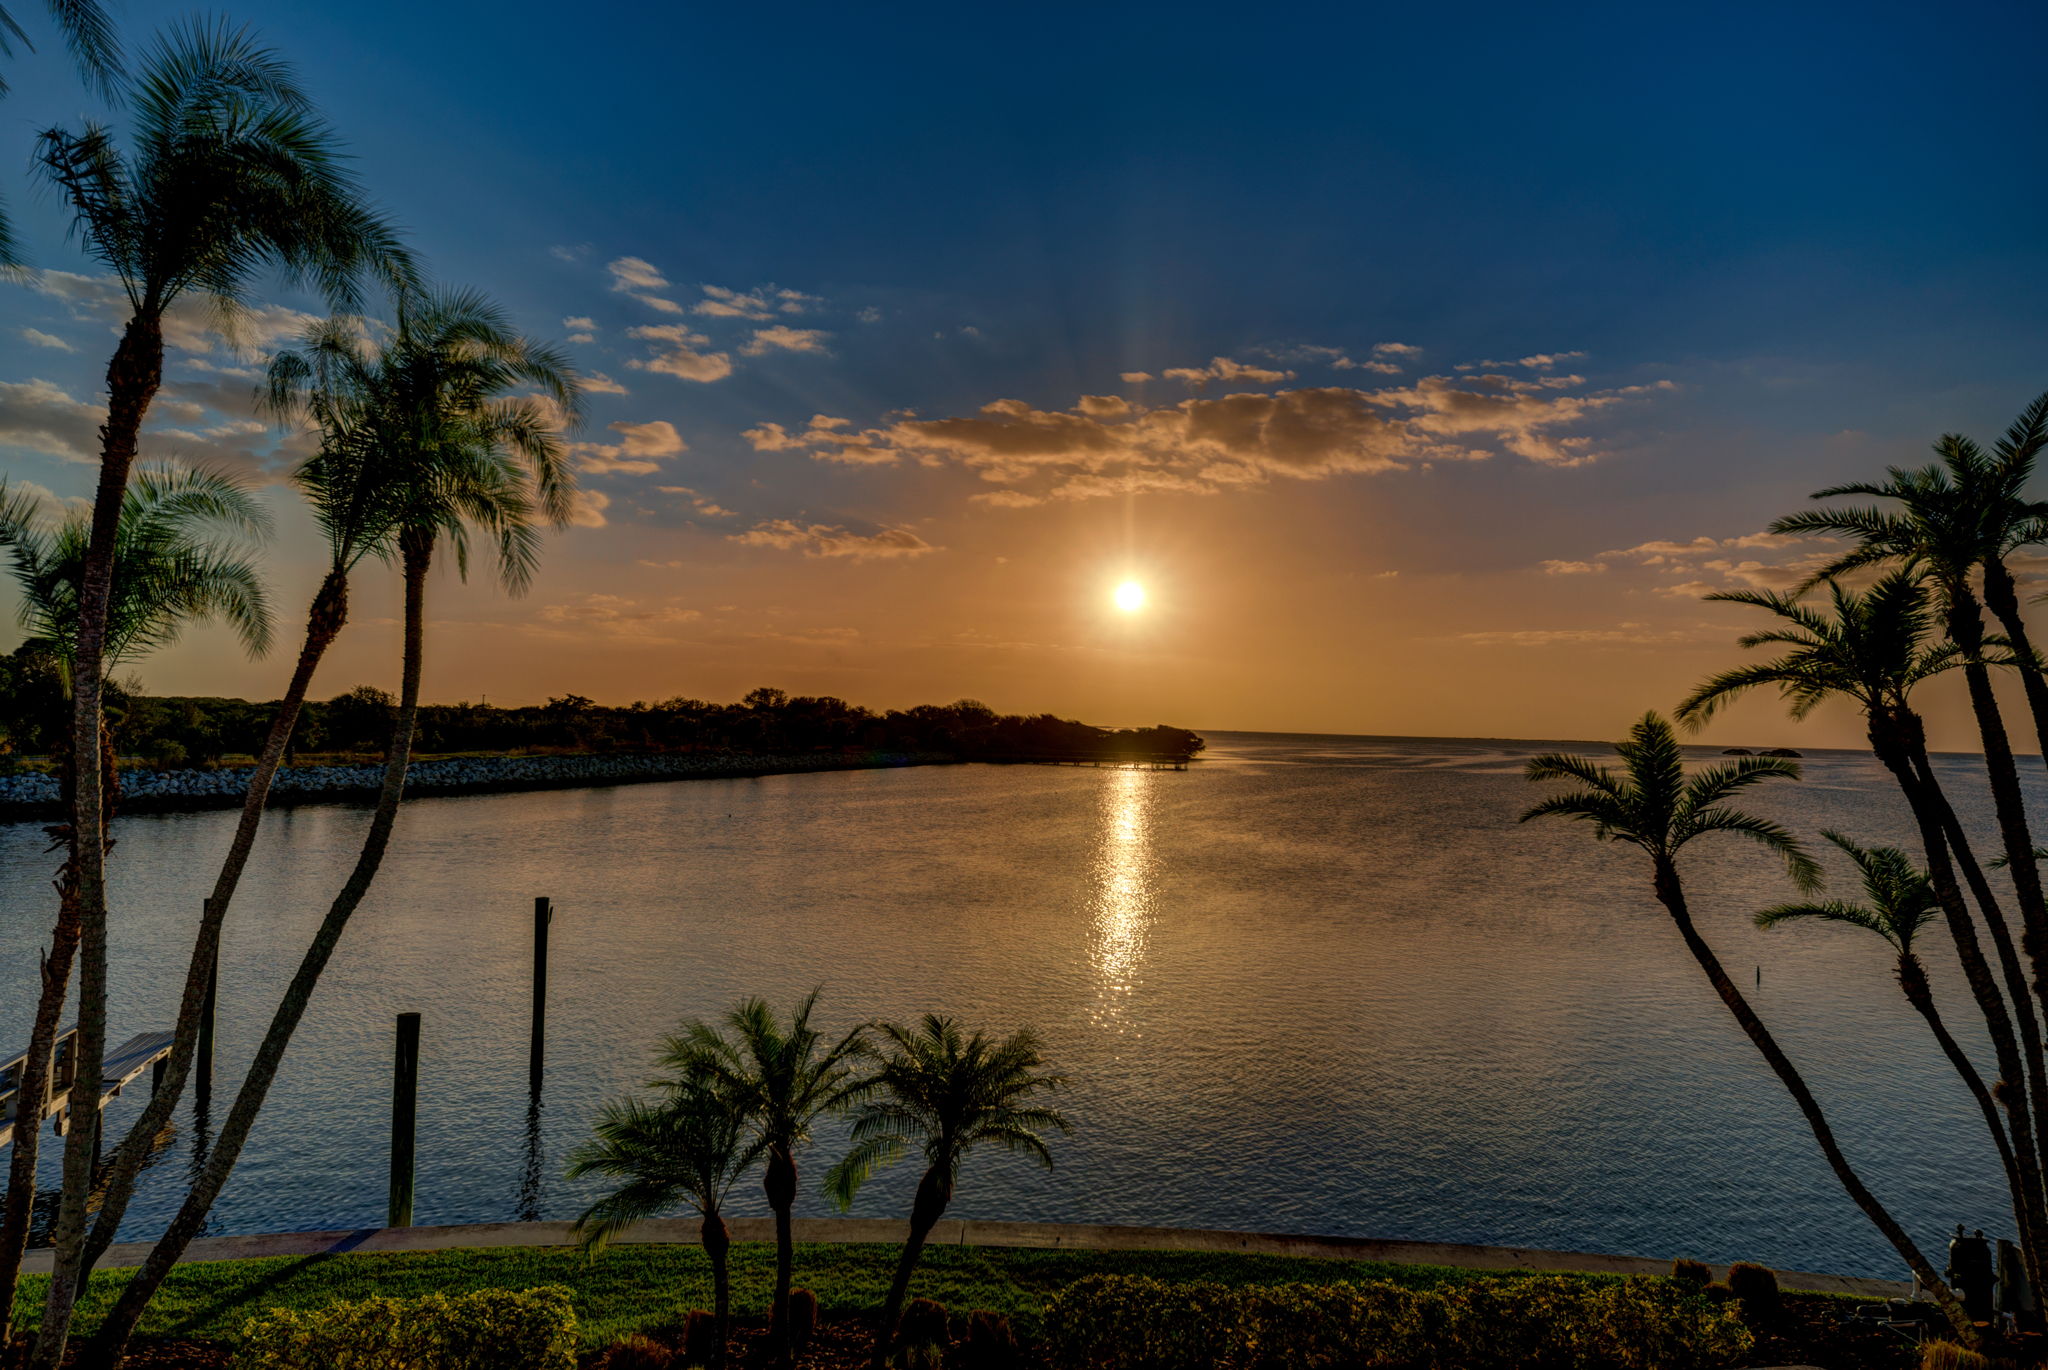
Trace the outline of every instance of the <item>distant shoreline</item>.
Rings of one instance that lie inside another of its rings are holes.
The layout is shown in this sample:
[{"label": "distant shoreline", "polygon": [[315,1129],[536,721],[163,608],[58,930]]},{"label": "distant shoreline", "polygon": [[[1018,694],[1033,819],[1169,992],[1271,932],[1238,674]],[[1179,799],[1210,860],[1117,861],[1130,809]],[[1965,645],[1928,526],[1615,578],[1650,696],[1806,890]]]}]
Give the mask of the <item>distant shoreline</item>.
[{"label": "distant shoreline", "polygon": [[[409,766],[406,791],[408,799],[806,773],[959,764],[962,758],[943,753],[876,752],[796,755],[670,754],[504,756],[418,761]],[[244,803],[250,766],[211,770],[123,771],[118,816],[233,809]],[[376,763],[361,765],[283,767],[275,779],[267,807],[371,802],[379,791],[384,767]],[[55,776],[37,773],[0,778],[0,824],[58,821],[64,816]]]}]

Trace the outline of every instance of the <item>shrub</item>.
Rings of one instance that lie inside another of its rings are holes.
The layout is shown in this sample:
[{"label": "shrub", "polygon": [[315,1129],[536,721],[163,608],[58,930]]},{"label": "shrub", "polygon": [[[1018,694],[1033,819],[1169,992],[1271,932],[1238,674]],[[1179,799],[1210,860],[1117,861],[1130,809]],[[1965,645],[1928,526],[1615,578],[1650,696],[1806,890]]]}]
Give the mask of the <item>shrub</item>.
[{"label": "shrub", "polygon": [[1754,1343],[1732,1307],[1714,1305],[1673,1280],[1639,1279],[1597,1282],[1558,1276],[1482,1279],[1433,1291],[1417,1291],[1379,1282],[1234,1288],[1210,1284],[1171,1285],[1140,1278],[1094,1276],[1066,1288],[1053,1301],[1044,1315],[1047,1361],[1058,1370],[1348,1370],[1366,1367],[1439,1367],[1443,1370],[1712,1370],[1735,1363]]},{"label": "shrub", "polygon": [[643,1336],[630,1336],[612,1344],[604,1353],[600,1364],[604,1370],[667,1370],[674,1364],[674,1353],[660,1343]]},{"label": "shrub", "polygon": [[929,1298],[919,1298],[911,1301],[901,1316],[897,1329],[896,1362],[907,1370],[936,1370],[950,1336],[949,1316],[943,1305]]},{"label": "shrub", "polygon": [[1924,1344],[1922,1348],[1921,1370],[1990,1370],[1994,1363],[1987,1356],[1944,1340],[1936,1340]]},{"label": "shrub", "polygon": [[964,1346],[956,1360],[959,1370],[1018,1370],[1022,1363],[1021,1347],[1007,1318],[990,1310],[977,1310],[971,1314]]},{"label": "shrub", "polygon": [[277,1309],[246,1324],[238,1365],[247,1370],[573,1370],[576,1365],[576,1322],[569,1291],[559,1285],[522,1291],[485,1290],[451,1298],[437,1294],[403,1300],[372,1298],[309,1311]]},{"label": "shrub", "polygon": [[1680,1258],[1673,1261],[1670,1275],[1676,1281],[1700,1289],[1712,1282],[1712,1271],[1706,1264],[1695,1260]]},{"label": "shrub", "polygon": [[799,1287],[790,1291],[788,1309],[788,1323],[793,1343],[798,1350],[811,1342],[816,1330],[818,1315],[818,1300],[813,1290]]},{"label": "shrub", "polygon": [[682,1337],[682,1357],[687,1364],[701,1366],[715,1364],[720,1358],[721,1345],[717,1320],[713,1313],[703,1310],[692,1310],[685,1318]]},{"label": "shrub", "polygon": [[1763,1266],[1746,1262],[1738,1262],[1730,1267],[1727,1283],[1731,1294],[1740,1305],[1743,1317],[1753,1328],[1762,1329],[1774,1324],[1780,1316],[1781,1303],[1779,1286],[1774,1272]]}]

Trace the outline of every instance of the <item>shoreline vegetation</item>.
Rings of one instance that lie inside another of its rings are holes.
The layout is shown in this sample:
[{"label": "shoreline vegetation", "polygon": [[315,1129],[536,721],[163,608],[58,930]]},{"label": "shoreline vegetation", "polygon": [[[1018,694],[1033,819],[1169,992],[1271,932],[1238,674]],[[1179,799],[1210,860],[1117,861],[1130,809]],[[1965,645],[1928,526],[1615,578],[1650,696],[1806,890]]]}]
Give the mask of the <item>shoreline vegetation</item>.
[{"label": "shoreline vegetation", "polygon": [[[448,796],[975,762],[1184,765],[1205,747],[1201,736],[1181,728],[1109,729],[1047,715],[1001,715],[974,700],[878,713],[830,696],[794,696],[765,687],[725,706],[689,698],[608,707],[574,694],[520,709],[465,702],[420,707],[420,745],[404,781],[409,797]],[[149,696],[129,691],[110,710],[123,815],[238,808],[245,800],[272,703],[213,697]],[[394,700],[374,687],[359,687],[324,703],[306,703],[300,727],[304,745],[271,781],[269,807],[375,800],[386,765],[376,739],[389,736]],[[57,769],[34,755],[54,740],[61,717],[44,708],[37,664],[18,653],[0,665],[0,726],[8,738],[0,759],[0,823],[58,821],[65,815]]]}]

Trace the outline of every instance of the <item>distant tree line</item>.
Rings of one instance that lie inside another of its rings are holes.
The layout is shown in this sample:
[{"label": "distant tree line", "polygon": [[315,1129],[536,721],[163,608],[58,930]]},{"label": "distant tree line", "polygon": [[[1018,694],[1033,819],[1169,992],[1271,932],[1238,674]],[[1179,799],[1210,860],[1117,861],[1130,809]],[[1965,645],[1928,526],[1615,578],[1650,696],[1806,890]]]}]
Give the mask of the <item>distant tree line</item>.
[{"label": "distant tree line", "polygon": [[[471,702],[420,706],[416,750],[423,752],[718,752],[764,754],[849,751],[937,753],[978,760],[1189,759],[1206,745],[1197,733],[1165,725],[1139,729],[1106,729],[1050,715],[1002,715],[974,699],[879,713],[832,696],[802,696],[763,686],[730,705],[683,697],[611,707],[571,693],[539,705],[510,708]],[[261,749],[275,711],[274,703],[205,696],[153,696],[109,684],[107,717],[118,753],[166,768],[216,766],[226,758],[252,756]],[[10,758],[47,755],[61,744],[69,707],[57,666],[30,646],[0,659],[0,724]],[[384,691],[364,684],[324,702],[307,702],[293,744],[299,754],[381,756],[391,737],[395,699]]]}]

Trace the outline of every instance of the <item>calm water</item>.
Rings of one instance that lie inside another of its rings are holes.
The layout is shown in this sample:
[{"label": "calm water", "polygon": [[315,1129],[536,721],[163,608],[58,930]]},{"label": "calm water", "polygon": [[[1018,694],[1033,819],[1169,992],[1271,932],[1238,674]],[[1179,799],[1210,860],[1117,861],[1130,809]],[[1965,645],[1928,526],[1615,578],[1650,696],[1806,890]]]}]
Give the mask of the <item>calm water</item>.
[{"label": "calm water", "polygon": [[[1793,1108],[1715,999],[1649,896],[1641,859],[1569,825],[1514,825],[1530,794],[1518,764],[1547,744],[1222,734],[1188,774],[959,766],[428,800],[408,806],[378,888],[347,934],[213,1225],[220,1232],[376,1225],[383,1220],[392,1015],[424,1013],[418,1222],[573,1216],[586,1196],[559,1179],[561,1160],[598,1100],[640,1082],[656,1035],[753,992],[784,1000],[820,984],[830,1024],[937,1009],[995,1028],[1034,1024],[1074,1083],[1067,1105],[1079,1125],[1048,1174],[994,1154],[973,1158],[955,1204],[962,1216],[1202,1225],[1758,1260],[1784,1267],[1898,1275],[1898,1262],[1836,1187]],[[1711,839],[1691,862],[1697,916],[1746,985],[1761,964],[1760,1008],[1808,1072],[1873,1186],[1930,1245],[1956,1220],[2004,1231],[1995,1163],[1967,1099],[1889,979],[1886,950],[1869,935],[1811,927],[1758,933],[1746,913],[1788,893],[1774,868],[1731,839]],[[353,855],[365,812],[318,806],[273,814],[227,933],[221,1005],[221,1076],[235,1080],[305,939]],[[118,829],[113,1033],[168,1026],[197,908],[233,820],[222,813],[122,819]],[[53,865],[35,828],[0,828],[0,1038],[25,1040]],[[1873,762],[1835,752],[1808,756],[1806,778],[1756,802],[1806,833],[1834,825],[1868,840],[1905,840],[1905,814]],[[532,897],[556,898],[547,1095],[533,1146],[524,1084]],[[127,1235],[149,1236],[167,1219],[203,1124],[187,1110],[132,1209]],[[902,1212],[915,1177],[907,1165],[873,1185],[855,1212]],[[1958,757],[1949,779],[1975,803],[1977,772]],[[1936,981],[1963,1018],[1954,975],[1937,954]],[[807,1161],[812,1182],[830,1159],[830,1138]],[[831,1212],[808,1181],[801,1212]]]}]

